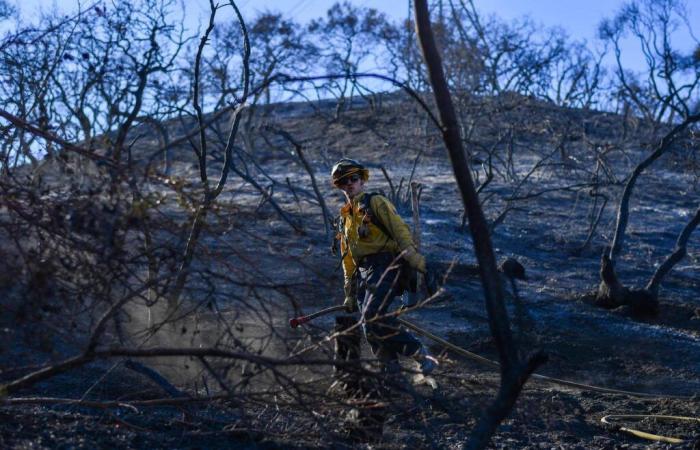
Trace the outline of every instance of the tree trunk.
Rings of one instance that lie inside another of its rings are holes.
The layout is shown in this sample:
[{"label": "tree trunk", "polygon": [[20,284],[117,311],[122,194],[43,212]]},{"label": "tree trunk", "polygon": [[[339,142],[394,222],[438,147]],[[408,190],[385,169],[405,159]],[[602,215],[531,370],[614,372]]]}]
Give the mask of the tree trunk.
[{"label": "tree trunk", "polygon": [[[655,161],[664,154],[679,135],[692,124],[700,121],[700,112],[687,117],[670,131],[660,140],[653,153],[636,166],[625,186],[618,209],[615,231],[612,246],[607,248],[601,262],[601,280],[596,297],[596,304],[606,308],[614,308],[625,305],[630,306],[634,314],[653,315],[658,314],[658,286],[661,280],[680,259],[684,253],[685,245],[678,247],[679,255],[669,257],[654,275],[645,289],[630,290],[620,283],[614,269],[614,263],[622,248],[629,217],[629,204],[634,186],[639,176]],[[697,225],[697,222],[687,234],[685,240]],[[686,227],[690,227],[693,221]]]},{"label": "tree trunk", "polygon": [[630,178],[625,186],[618,209],[616,226],[612,246],[610,249],[610,259],[614,262],[616,258],[621,250],[628,222],[629,212],[629,203],[633,189],[637,179],[641,174],[648,167],[668,150],[677,137],[690,125],[696,122],[700,121],[700,113],[686,117],[684,121],[675,127],[661,139],[654,152],[639,164],[635,168]]},{"label": "tree trunk", "polygon": [[657,294],[647,289],[629,289],[621,284],[615,272],[614,265],[608,254],[608,248],[603,254],[601,264],[601,283],[599,287],[596,299],[596,305],[609,309],[625,306],[629,309],[631,314],[637,316],[653,316],[658,314],[658,308],[659,304]]},{"label": "tree trunk", "polygon": [[599,306],[612,309],[625,304],[625,299],[627,295],[627,290],[619,281],[614,268],[614,264],[609,255],[610,249],[606,248],[601,258],[601,264],[600,273],[601,281],[596,298],[596,304]]},{"label": "tree trunk", "polygon": [[521,362],[512,336],[503,297],[503,291],[490,238],[488,226],[482,211],[460,136],[460,129],[442,66],[441,58],[434,40],[429,17],[427,0],[415,0],[414,7],[417,33],[440,115],[443,140],[448,150],[454,173],[468,217],[483,286],[490,327],[501,361],[501,385],[498,396],[494,402],[478,423],[468,444],[468,448],[484,448],[489,442],[498,425],[508,415],[524,384],[534,369],[546,359],[542,353],[537,353],[525,362]]}]

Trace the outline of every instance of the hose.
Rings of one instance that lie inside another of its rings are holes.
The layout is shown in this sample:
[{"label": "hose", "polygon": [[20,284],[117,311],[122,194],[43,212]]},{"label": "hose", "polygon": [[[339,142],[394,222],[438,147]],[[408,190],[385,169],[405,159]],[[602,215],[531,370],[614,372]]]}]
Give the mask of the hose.
[{"label": "hose", "polygon": [[[661,394],[655,394],[621,390],[590,385],[542,375],[536,373],[531,375],[531,378],[555,384],[576,388],[582,390],[613,394],[621,394],[634,397],[651,398],[659,398],[683,400],[693,400],[695,396],[684,396]],[[419,334],[428,338],[461,355],[494,368],[500,368],[499,363],[463,349],[402,318],[397,318],[400,323]]]},{"label": "hose", "polygon": [[650,433],[630,428],[620,426],[613,423],[611,421],[620,419],[625,420],[651,418],[670,421],[683,421],[696,422],[700,425],[700,418],[681,416],[655,415],[609,415],[601,418],[601,422],[608,425],[611,425],[618,430],[645,439],[660,442],[676,444],[685,443],[686,440],[674,437],[669,437]]},{"label": "hose", "polygon": [[[700,418],[679,416],[649,415],[609,415],[601,418],[602,423],[615,426],[617,430],[645,439],[660,442],[676,444],[686,442],[685,440],[673,437],[663,436],[612,424],[609,420],[634,418],[638,419],[650,417],[665,420],[692,421],[700,423]],[[613,394],[620,394],[634,397],[688,400],[695,400],[696,396],[683,396],[643,393],[602,387],[579,383],[532,373],[531,378],[555,384],[576,388],[582,390]],[[494,368],[500,368],[499,363],[463,349],[404,319],[399,317],[398,321],[405,326],[419,334],[436,342],[458,354]]]}]

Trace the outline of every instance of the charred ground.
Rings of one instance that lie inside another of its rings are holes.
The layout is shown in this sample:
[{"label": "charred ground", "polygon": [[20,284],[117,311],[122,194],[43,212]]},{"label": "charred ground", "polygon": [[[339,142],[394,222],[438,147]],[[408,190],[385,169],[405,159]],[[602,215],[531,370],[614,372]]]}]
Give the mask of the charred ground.
[{"label": "charred ground", "polygon": [[[689,241],[688,254],[662,285],[660,311],[657,317],[636,317],[623,307],[610,311],[593,305],[601,254],[611,237],[617,201],[627,174],[656,141],[651,126],[637,119],[589,110],[566,109],[515,94],[471,100],[459,111],[471,119],[466,140],[485,212],[493,224],[492,237],[498,258],[515,257],[525,266],[528,277],[518,290],[526,315],[508,300],[516,337],[525,350],[543,348],[550,358],[538,373],[597,386],[662,395],[654,399],[584,391],[531,380],[493,442],[495,448],[636,448],[649,443],[602,426],[600,417],[610,414],[656,414],[686,416],[697,414],[697,399],[675,399],[662,396],[693,396],[699,391],[700,339],[700,245],[696,235]],[[339,116],[332,102],[268,105],[247,113],[235,164],[240,173],[221,196],[207,222],[194,266],[201,275],[189,284],[182,319],[150,336],[156,343],[204,345],[220,342],[222,331],[262,355],[285,356],[311,345],[316,356],[329,356],[330,346],[322,340],[332,329],[332,318],[320,319],[301,332],[287,329],[289,317],[340,302],[342,281],[337,259],[332,256],[321,208],[298,150],[277,131],[282,129],[300,145],[330,211],[337,211],[341,198],[326,181],[330,165],[343,155],[364,161],[372,169],[369,189],[385,192],[409,221],[408,180],[421,183],[422,247],[430,262],[452,268],[445,285],[447,293],[407,318],[470,351],[495,359],[470,240],[462,224],[462,208],[439,134],[418,106],[399,93],[352,101]],[[244,388],[236,371],[257,370],[223,363],[219,374],[241,391],[222,400],[173,406],[95,407],[38,403],[2,407],[0,444],[9,447],[231,447],[350,447],[356,444],[344,429],[353,406],[327,392],[329,367],[294,368],[300,388],[277,392]],[[2,380],[7,381],[31,371],[31,366],[71,356],[83,346],[94,313],[63,290],[67,267],[36,265],[33,273],[14,264],[17,254],[7,242],[3,247]],[[456,447],[462,444],[498,387],[498,373],[430,344],[442,363],[435,375],[439,390],[423,386],[397,390],[380,447]],[[639,180],[631,211],[629,232],[617,273],[630,285],[643,285],[664,256],[672,251],[675,239],[700,199],[695,157],[697,136],[689,135]],[[171,151],[169,165],[155,176],[145,168],[158,146],[153,130],[139,128],[140,144],[133,147],[134,172],[151,178],[140,191],[157,199],[143,214],[161,227],[156,235],[167,267],[167,251],[181,252],[187,229],[182,223],[196,196],[197,166],[186,147]],[[21,391],[19,395],[130,403],[165,397],[159,385],[113,360],[84,366]],[[189,396],[225,394],[221,384],[193,358],[145,360]],[[100,218],[103,213],[76,206],[75,175],[60,169],[68,165],[48,162],[38,183],[75,213]],[[134,342],[148,329],[145,306],[132,306],[110,328],[110,338]],[[662,423],[649,419],[638,428],[688,439],[690,449],[699,429],[682,423]],[[42,216],[48,227],[63,227],[65,238],[96,239],[57,212],[57,217]],[[253,377],[250,385],[275,386],[286,373]],[[134,201],[110,206],[112,215],[133,214]],[[124,227],[124,248],[139,241]],[[12,213],[3,210],[6,232],[11,229]],[[86,176],[85,185],[94,186],[95,177]],[[596,223],[603,197],[608,201]],[[214,126],[226,128],[225,117]],[[41,239],[32,233],[22,239]]]}]

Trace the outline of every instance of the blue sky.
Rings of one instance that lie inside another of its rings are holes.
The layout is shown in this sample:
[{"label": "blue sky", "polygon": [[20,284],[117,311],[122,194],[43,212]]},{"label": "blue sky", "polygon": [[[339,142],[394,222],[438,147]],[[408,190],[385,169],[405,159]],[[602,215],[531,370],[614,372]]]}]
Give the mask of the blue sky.
[{"label": "blue sky", "polygon": [[[512,19],[529,14],[535,21],[547,26],[561,26],[568,30],[575,38],[593,39],[597,25],[603,18],[611,16],[625,2],[622,0],[475,0],[478,9],[486,13],[494,13],[506,19]],[[276,10],[290,14],[302,21],[321,15],[333,4],[335,0],[239,0],[237,3],[248,16],[266,9]],[[408,11],[407,0],[353,0],[356,5],[376,8],[395,18],[405,18]],[[41,6],[49,10],[54,4],[63,9],[75,9],[79,3],[77,0],[8,0],[19,6],[28,18]],[[204,16],[208,9],[208,2],[204,0],[183,0],[193,19],[199,15]],[[687,2],[692,14],[691,23],[700,24],[700,2],[692,0]],[[83,1],[82,5],[88,5],[91,1]]]},{"label": "blue sky", "polygon": [[[564,28],[573,38],[594,41],[597,27],[604,18],[613,16],[625,1],[621,0],[475,0],[476,8],[485,14],[494,14],[504,19],[515,19],[528,15],[536,22],[548,27],[558,26]],[[266,9],[277,10],[290,13],[302,21],[321,15],[333,4],[335,0],[242,0],[237,3],[249,13]],[[405,18],[408,12],[408,0],[354,0],[354,4],[378,9],[395,18]],[[688,0],[688,8],[691,13],[690,24],[697,24],[696,34],[700,35],[700,2],[696,0]],[[189,4],[206,4],[205,2],[189,1]]]},{"label": "blue sky", "polygon": [[[506,20],[511,20],[528,15],[533,20],[544,27],[562,27],[575,40],[586,40],[591,46],[596,45],[596,30],[599,23],[605,18],[613,16],[626,0],[475,0],[476,7],[483,13],[497,15]],[[253,18],[258,11],[269,10],[282,12],[303,22],[322,15],[336,0],[237,0],[238,4],[246,18]],[[40,8],[51,9],[54,5],[64,10],[75,10],[80,3],[76,0],[8,0],[19,6],[25,18],[30,19]],[[404,19],[408,13],[408,0],[352,0],[355,5],[375,8],[396,19]],[[202,21],[208,17],[208,0],[182,0],[187,10],[187,21],[191,27],[195,28],[198,20]],[[700,38],[700,0],[687,0],[691,23],[695,28],[693,33]],[[682,51],[689,51],[697,45],[691,38],[673,41]],[[639,57],[627,48],[628,59],[626,63],[633,67],[641,67],[642,61],[634,61]],[[87,0],[82,0],[83,7],[94,2]]]}]

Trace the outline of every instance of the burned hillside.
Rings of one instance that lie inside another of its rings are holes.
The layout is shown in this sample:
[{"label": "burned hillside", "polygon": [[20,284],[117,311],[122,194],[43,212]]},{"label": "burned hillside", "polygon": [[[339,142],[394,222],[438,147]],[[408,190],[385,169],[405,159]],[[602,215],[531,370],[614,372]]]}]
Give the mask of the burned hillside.
[{"label": "burned hillside", "polygon": [[[93,9],[43,31],[31,30],[4,40],[3,67],[21,72],[17,59],[31,38],[51,48],[51,32],[71,43],[46,82],[46,95],[30,102],[21,84],[4,84],[3,96],[16,88],[19,99],[0,110],[0,253],[0,446],[11,448],[93,447],[448,448],[642,448],[650,442],[620,427],[657,434],[651,448],[663,448],[679,440],[688,449],[698,443],[697,392],[700,387],[700,264],[697,82],[668,92],[627,83],[622,70],[585,88],[560,78],[570,93],[556,92],[551,72],[532,72],[564,50],[536,40],[522,42],[541,53],[503,57],[514,64],[511,78],[488,78],[497,61],[471,2],[460,2],[450,23],[433,24],[449,90],[446,101],[431,69],[422,1],[416,1],[416,20],[424,29],[362,28],[357,36],[381,42],[401,71],[374,78],[347,65],[327,63],[332,75],[309,75],[312,58],[330,57],[295,33],[282,16],[262,15],[248,29],[234,2],[231,26],[213,26],[187,41],[144,4]],[[343,252],[333,254],[340,210],[348,198],[330,170],[343,157],[369,171],[364,193],[381,193],[409,227],[415,248],[427,261],[419,294],[398,296],[386,314],[417,335],[439,364],[428,374],[405,357],[393,373],[367,342],[362,331],[374,319],[342,308],[301,321],[304,315],[344,304]],[[332,14],[362,12],[365,26],[384,22],[368,11],[344,2],[307,28],[308,35],[334,37]],[[137,35],[143,59],[122,54],[119,64],[96,57],[128,41],[118,21]],[[83,56],[74,49],[76,36],[94,44]],[[150,32],[168,37],[169,46],[149,44]],[[700,77],[688,59],[682,77]],[[475,197],[469,203],[463,182],[466,173]],[[240,80],[232,80],[229,63],[242,70]],[[609,43],[616,46],[619,29],[609,28]],[[404,31],[415,39],[404,55]],[[588,67],[576,80],[587,80],[597,71]],[[267,54],[274,43],[291,53]],[[129,23],[122,8],[142,19]],[[89,96],[102,97],[90,113]],[[454,122],[445,111],[447,101],[454,107]],[[567,70],[585,65],[568,59]]]},{"label": "burned hillside", "polygon": [[[152,341],[167,345],[174,339],[195,343],[217,342],[222,329],[215,324],[224,319],[237,344],[279,354],[292,350],[306,333],[290,333],[285,324],[290,317],[339,302],[342,274],[331,252],[322,210],[300,154],[311,168],[331,215],[340,205],[327,181],[328,163],[348,154],[365,161],[372,168],[371,188],[392,196],[410,221],[409,182],[421,183],[422,246],[431,261],[452,269],[444,284],[449,296],[410,315],[412,319],[455,344],[488,357],[495,357],[484,313],[475,262],[462,221],[462,209],[438,135],[421,125],[422,111],[401,94],[387,94],[381,109],[359,99],[338,120],[304,104],[292,115],[289,106],[259,108],[250,119],[249,149],[240,148],[240,170],[252,181],[236,180],[215,204],[201,240],[206,251],[197,257],[193,279],[185,292],[192,307],[171,331],[153,331]],[[483,184],[484,210],[494,227],[492,236],[499,258],[514,257],[527,267],[528,279],[518,290],[525,310],[512,310],[519,340],[546,349],[551,361],[541,369],[545,374],[623,390],[682,395],[697,390],[695,371],[700,320],[696,314],[698,246],[691,241],[687,257],[664,285],[659,316],[638,320],[622,309],[611,316],[585,299],[596,290],[598,261],[614,219],[614,204],[608,205],[593,224],[599,197],[614,199],[621,190],[621,174],[642,157],[647,145],[643,134],[623,152],[600,156],[600,147],[612,146],[628,124],[623,116],[558,108],[523,98],[512,98],[502,112],[495,111],[477,125],[471,139],[477,149],[470,157],[482,161],[475,179]],[[38,183],[47,183],[47,194],[38,199],[18,198],[23,208],[64,207],[39,230],[24,234],[22,240],[44,242],[35,264],[22,271],[15,257],[5,258],[6,367],[31,365],[80,347],[90,323],[90,307],[98,308],[98,297],[76,301],[69,289],[89,297],[96,273],[86,273],[83,266],[112,247],[107,233],[117,220],[115,235],[129,249],[130,227],[139,227],[138,204],[124,200],[122,206],[98,206],[97,196],[59,189],[67,179],[74,180],[69,169],[65,174],[44,176]],[[697,144],[690,135],[642,184],[632,213],[631,248],[623,257],[630,264],[621,272],[627,281],[643,280],[672,247],[682,222],[673,224],[670,219],[688,217],[698,197],[695,175],[678,169],[693,163],[688,147]],[[140,196],[154,232],[153,252],[168,271],[168,256],[183,251],[183,215],[197,194],[197,169],[183,148],[170,152],[169,173],[148,174],[150,181],[140,186]],[[437,379],[449,412],[464,388],[471,406],[483,401],[479,386],[495,376],[488,369],[451,356],[448,350]],[[595,395],[582,404],[572,392],[564,391],[565,402],[575,402],[579,427],[574,433],[566,423],[536,425],[545,442],[556,432],[582,439],[601,437],[605,443],[621,439],[605,433],[585,411],[613,411],[628,401]],[[114,337],[150,332],[147,317],[159,308],[142,305],[125,307],[122,318],[108,326]],[[91,377],[103,377],[102,369],[72,371],[44,389],[48,396],[67,396]],[[154,365],[173,382],[186,387],[203,375],[185,359],[181,362],[163,361]],[[517,425],[517,412],[504,442],[533,433],[527,424]],[[142,173],[158,143],[137,148],[148,158],[134,157],[136,173]],[[612,178],[586,170],[591,160],[604,157]],[[331,326],[322,319],[309,329],[309,346]],[[526,390],[525,398],[535,400],[553,387],[535,384]],[[85,241],[83,260],[67,247]],[[4,230],[12,230],[12,215],[5,211]],[[672,405],[691,414],[693,403]],[[65,322],[65,308],[74,308],[71,322]],[[493,179],[488,181],[489,155],[493,165]],[[98,186],[99,178],[83,174]],[[7,255],[17,254],[6,243]],[[109,395],[100,381],[98,391]],[[283,129],[294,143],[279,134]],[[72,239],[70,245],[56,239]]]}]

